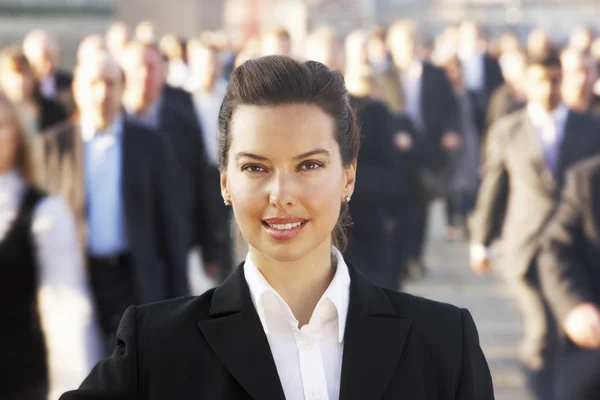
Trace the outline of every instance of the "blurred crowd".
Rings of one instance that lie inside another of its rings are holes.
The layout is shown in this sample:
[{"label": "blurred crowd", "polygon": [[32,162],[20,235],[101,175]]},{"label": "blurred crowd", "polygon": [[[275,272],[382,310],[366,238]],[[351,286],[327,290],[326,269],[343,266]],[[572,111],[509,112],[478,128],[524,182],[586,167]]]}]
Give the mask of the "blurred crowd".
[{"label": "blurred crowd", "polygon": [[218,166],[219,109],[235,66],[259,56],[278,55],[318,61],[343,74],[363,132],[356,187],[350,206],[352,221],[345,257],[379,285],[399,291],[406,279],[418,279],[428,272],[422,257],[429,208],[433,200],[443,199],[446,209],[446,239],[469,242],[473,270],[484,275],[494,267],[505,276],[524,317],[524,339],[520,354],[530,391],[536,399],[600,399],[600,213],[600,40],[589,27],[576,27],[566,43],[555,43],[549,33],[535,28],[524,41],[511,31],[491,39],[474,20],[446,27],[428,47],[415,21],[401,20],[389,26],[354,31],[343,37],[330,26],[314,30],[299,45],[284,28],[275,27],[237,47],[220,32],[205,32],[195,37],[159,36],[151,21],[140,22],[134,29],[121,21],[81,41],[74,70],[59,69],[59,44],[49,32],[38,28],[27,35],[22,43],[0,51],[0,268],[0,353],[0,399],[56,399],[61,392],[76,387],[97,361],[113,349],[117,327],[125,307],[196,293],[189,277],[199,268],[213,285],[223,281],[246,254],[230,214],[221,197]]}]

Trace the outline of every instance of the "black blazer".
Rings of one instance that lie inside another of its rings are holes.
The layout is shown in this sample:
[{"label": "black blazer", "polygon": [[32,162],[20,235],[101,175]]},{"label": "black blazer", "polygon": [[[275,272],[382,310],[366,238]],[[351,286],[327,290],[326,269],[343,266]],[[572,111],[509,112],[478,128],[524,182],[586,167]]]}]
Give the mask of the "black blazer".
[{"label": "black blazer", "polygon": [[[214,201],[208,191],[220,191],[218,177],[209,188],[206,178],[209,174],[202,132],[195,114],[190,115],[178,102],[164,96],[160,114],[160,132],[165,135],[171,144],[177,159],[178,170],[177,183],[182,189],[184,196],[180,211],[186,223],[186,243],[189,247],[197,244],[201,246],[205,263],[217,260],[217,240],[213,222],[210,216]],[[219,203],[219,207],[223,207],[223,203]]]},{"label": "black blazer", "polygon": [[[544,234],[541,253],[538,260],[540,281],[548,302],[561,327],[568,313],[576,306],[582,303],[591,303],[600,308],[600,155],[572,167],[567,173],[562,199]],[[562,337],[558,349],[558,372],[557,399],[595,400],[600,398],[600,382],[598,378],[600,370],[600,350],[585,350],[578,347],[566,337]]]},{"label": "black blazer", "polygon": [[[137,304],[163,300],[189,294],[186,267],[186,251],[182,237],[182,222],[173,205],[181,195],[173,184],[174,159],[163,139],[153,131],[125,120],[123,124],[122,163],[122,185],[127,233],[133,265],[137,299]],[[84,146],[78,122],[69,121],[59,125],[40,136],[44,147],[42,178],[43,186],[50,192],[60,196],[68,203],[76,218],[85,244],[86,216]]]},{"label": "black blazer", "polygon": [[[116,350],[111,357],[99,363],[78,390],[62,395],[61,400],[107,399],[150,400],[176,399],[284,400],[284,395],[266,336],[250,297],[241,265],[223,284],[199,297],[187,298],[127,309],[119,328]],[[340,394],[340,400],[393,400],[397,399],[426,400],[490,400],[494,398],[490,372],[479,344],[478,334],[470,313],[466,310],[377,287],[350,265],[350,302],[345,335]]]},{"label": "black blazer", "polygon": [[569,111],[559,155],[557,171],[554,175],[546,166],[535,129],[525,109],[514,113],[498,121],[492,129],[487,140],[483,179],[480,187],[475,211],[471,221],[471,238],[473,242],[489,246],[502,232],[503,248],[503,265],[508,276],[523,276],[528,270],[540,247],[540,234],[557,202],[563,183],[566,169],[577,162],[600,153],[600,123],[590,115]]}]

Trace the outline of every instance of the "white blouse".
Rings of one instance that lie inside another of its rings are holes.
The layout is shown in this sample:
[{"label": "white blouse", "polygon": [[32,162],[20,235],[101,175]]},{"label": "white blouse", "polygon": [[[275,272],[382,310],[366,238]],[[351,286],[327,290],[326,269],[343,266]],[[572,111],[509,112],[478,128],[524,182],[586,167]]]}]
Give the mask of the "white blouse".
[{"label": "white blouse", "polygon": [[[50,386],[49,399],[55,400],[65,391],[77,388],[101,356],[101,343],[93,306],[83,266],[83,260],[73,216],[64,202],[60,198],[48,196],[38,203],[33,216],[32,233],[36,250],[35,258],[38,266],[38,306],[48,354],[49,382]],[[0,175],[0,242],[5,238],[17,215],[27,186],[16,170]]]}]

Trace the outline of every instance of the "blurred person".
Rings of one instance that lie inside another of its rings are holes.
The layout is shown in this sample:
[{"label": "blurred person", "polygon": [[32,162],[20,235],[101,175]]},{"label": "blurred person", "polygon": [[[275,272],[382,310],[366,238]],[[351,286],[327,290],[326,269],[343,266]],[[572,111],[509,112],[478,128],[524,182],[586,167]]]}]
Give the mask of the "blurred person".
[{"label": "blurred person", "polygon": [[182,195],[175,183],[173,156],[163,138],[151,130],[131,122],[122,112],[121,99],[124,84],[123,75],[116,61],[106,51],[78,65],[75,70],[74,93],[78,108],[77,118],[57,126],[44,134],[44,174],[41,178],[47,189],[65,199],[74,213],[84,240],[91,284],[107,351],[114,346],[117,327],[125,308],[133,304],[143,304],[189,294],[186,270],[183,222],[177,208]]},{"label": "blurred person", "polygon": [[125,88],[123,94],[123,106],[129,118],[165,138],[173,148],[177,163],[177,185],[184,190],[183,204],[173,202],[172,206],[182,215],[186,224],[184,245],[187,252],[196,252],[197,248],[201,248],[205,270],[212,278],[218,275],[216,230],[210,223],[213,203],[209,200],[215,196],[209,193],[218,189],[216,181],[213,188],[207,185],[207,155],[201,130],[191,95],[184,91],[189,98],[191,111],[183,108],[179,98],[172,98],[166,95],[165,87],[166,75],[165,64],[157,47],[153,45],[137,41],[131,41],[122,54],[121,61],[125,77]]},{"label": "blurred person", "polygon": [[[350,97],[350,103],[356,111],[362,138],[359,154],[361,165],[357,172],[357,177],[362,183],[357,186],[349,207],[352,218],[352,225],[349,230],[349,245],[345,255],[355,265],[361,266],[363,272],[376,283],[394,290],[400,290],[407,271],[406,264],[414,248],[414,212],[418,207],[419,195],[418,176],[415,172],[417,159],[415,153],[420,146],[409,118],[405,115],[392,115],[383,103],[373,98],[372,94],[375,88],[375,73],[371,67],[364,64],[352,68],[345,74],[345,81]],[[392,180],[395,184],[389,185]]]},{"label": "blurred person", "polygon": [[81,379],[87,375],[101,356],[100,345],[93,307],[82,261],[81,249],[73,216],[62,200],[49,195],[37,188],[36,161],[31,140],[20,120],[17,111],[6,96],[0,94],[0,266],[0,295],[1,301],[0,356],[0,397],[4,400],[37,400],[56,399],[64,391],[77,387]]},{"label": "blurred person", "polygon": [[524,91],[525,83],[525,74],[527,67],[527,55],[522,52],[510,52],[502,55],[500,59],[500,64],[504,80],[504,84],[497,88],[492,95],[486,112],[485,123],[485,132],[498,120],[502,117],[507,115],[524,107],[526,103],[526,99]]},{"label": "blurred person", "polygon": [[389,66],[391,62],[390,56],[386,42],[386,32],[384,28],[376,26],[370,31],[367,41],[367,55],[369,63],[374,69],[378,73],[385,71]]},{"label": "blurred person", "polygon": [[554,46],[547,31],[541,28],[535,27],[529,34],[527,40],[527,52],[528,56],[533,57],[540,57],[547,53],[555,51]]},{"label": "blurred person", "polygon": [[167,61],[167,74],[166,83],[170,86],[180,88],[184,86],[189,77],[189,68],[187,63],[186,50],[185,44],[173,34],[169,34],[162,37],[158,47]]},{"label": "blurred person", "polygon": [[118,60],[122,51],[126,45],[131,39],[131,33],[129,28],[127,24],[123,21],[115,21],[108,29],[105,36],[107,46],[111,54]]},{"label": "blurred person", "polygon": [[252,37],[247,39],[235,56],[235,60],[233,66],[233,70],[241,65],[245,62],[252,59],[261,57],[262,53],[262,48],[260,38],[256,37]]},{"label": "blurred person", "polygon": [[292,56],[292,42],[290,33],[285,29],[281,27],[276,27],[264,33],[261,40],[262,56],[273,55],[277,55]]},{"label": "blurred person", "polygon": [[589,26],[579,26],[572,31],[570,35],[567,47],[574,49],[587,55],[589,55],[593,42],[595,38],[594,34]]},{"label": "blurred person", "polygon": [[407,114],[411,119],[416,131],[427,145],[423,150],[428,160],[426,167],[421,169],[420,173],[423,187],[426,194],[419,213],[420,222],[415,234],[420,240],[418,253],[410,263],[411,274],[418,277],[425,269],[421,261],[423,245],[426,234],[426,226],[428,202],[445,190],[445,183],[454,166],[452,162],[452,153],[459,150],[461,141],[458,131],[458,114],[456,101],[450,84],[443,70],[419,58],[418,53],[419,39],[416,25],[411,21],[397,21],[388,31],[387,41],[395,64],[378,77],[377,83],[379,94],[393,114]]},{"label": "blurred person", "polygon": [[58,68],[58,46],[54,37],[48,32],[42,29],[35,29],[26,36],[23,43],[23,50],[33,70],[39,89],[40,93],[43,97],[61,102],[65,107],[69,115],[74,109],[74,104],[71,90],[72,76],[69,72]]},{"label": "blurred person", "polygon": [[305,59],[320,62],[326,65],[331,69],[342,70],[343,66],[343,61],[342,46],[337,35],[337,31],[332,27],[323,27],[313,30],[306,39],[305,46]]},{"label": "blurred person", "polygon": [[0,90],[16,107],[28,133],[35,135],[58,123],[65,121],[68,117],[65,108],[58,102],[41,96],[33,71],[23,52],[19,46],[4,48],[0,53]]},{"label": "blurred person", "polygon": [[593,87],[598,77],[597,67],[593,59],[585,53],[579,50],[572,48],[566,48],[561,55],[561,62],[563,71],[562,94],[563,102],[572,109],[581,112],[590,112],[600,114],[600,97],[594,93]]},{"label": "blurred person", "polygon": [[444,28],[442,33],[436,36],[434,40],[434,48],[431,61],[437,64],[443,63],[443,61],[456,54],[459,48],[459,25],[450,25]]},{"label": "blurred person", "polygon": [[84,61],[89,57],[91,58],[95,57],[96,53],[101,52],[108,50],[108,48],[105,39],[102,35],[97,34],[93,34],[85,37],[80,43],[77,52],[77,62],[80,63]]},{"label": "blurred person", "polygon": [[571,110],[561,102],[561,65],[558,55],[550,53],[538,58],[532,58],[527,69],[525,83],[528,102],[526,108],[496,121],[488,135],[483,176],[471,225],[471,267],[479,274],[489,273],[493,266],[489,247],[501,232],[502,259],[499,269],[513,292],[522,315],[524,333],[520,351],[520,358],[526,373],[527,387],[535,399],[544,400],[552,398],[555,379],[556,325],[541,291],[538,276],[539,268],[537,256],[541,247],[541,233],[555,207],[564,182],[565,171],[574,163],[600,153],[600,122],[592,116]]},{"label": "blurred person", "polygon": [[154,23],[148,20],[140,21],[136,26],[134,34],[134,39],[144,43],[151,44],[158,42],[158,35],[156,31],[156,27]]},{"label": "blurred person", "polygon": [[519,39],[516,33],[512,32],[505,32],[500,36],[499,41],[500,53],[500,57],[505,54],[509,53],[520,52],[522,51],[522,47]]},{"label": "blurred person", "polygon": [[193,97],[195,108],[201,127],[208,165],[207,171],[208,175],[206,184],[208,196],[212,197],[209,216],[212,220],[212,226],[217,230],[216,235],[219,247],[218,254],[221,280],[225,279],[233,268],[232,251],[232,241],[230,233],[230,224],[231,216],[230,209],[224,206],[218,190],[219,175],[218,164],[219,111],[227,89],[227,82],[222,76],[222,68],[219,58],[219,50],[210,43],[197,39],[193,39],[188,43],[191,79],[188,83],[188,89]]},{"label": "blurred person", "polygon": [[466,21],[461,24],[459,28],[459,45],[457,53],[461,62],[463,71],[463,83],[466,89],[481,98],[477,100],[482,109],[486,109],[490,98],[495,89],[503,83],[503,78],[499,63],[487,53],[483,36],[480,28],[478,24],[472,21]]},{"label": "blurred person", "polygon": [[369,69],[364,67],[368,65],[368,52],[367,48],[368,34],[365,30],[356,30],[347,35],[344,43],[345,53],[345,75],[353,74],[353,69],[356,68],[364,71]]},{"label": "blurred person", "polygon": [[447,224],[446,239],[455,239],[462,235],[467,236],[466,225],[467,219],[473,210],[479,184],[480,148],[480,137],[484,122],[481,110],[477,109],[478,93],[468,89],[465,84],[464,79],[465,72],[462,68],[463,64],[457,55],[446,60],[443,67],[452,85],[459,109],[459,120],[462,139],[462,147],[460,152],[455,154],[457,166],[455,173],[451,178],[450,188],[445,199]]},{"label": "blurred person", "polygon": [[251,245],[245,261],[225,283],[201,296],[130,308],[122,321],[118,347],[110,358],[100,363],[78,390],[63,395],[62,400],[146,398],[150,399],[197,398],[292,400],[309,399],[422,399],[435,397],[439,400],[490,400],[494,398],[490,373],[479,343],[476,325],[467,310],[380,288],[344,260],[339,249],[343,248],[346,207],[353,193],[360,135],[341,75],[312,60],[303,64],[285,56],[268,56],[247,62],[233,74],[221,115],[219,160],[222,199],[233,207],[240,231]]},{"label": "blurred person", "polygon": [[556,400],[576,399],[581,400],[592,400],[600,398],[600,271],[598,267],[600,263],[600,222],[597,208],[600,203],[600,155],[576,165],[567,172],[561,199],[556,211],[545,229],[539,259],[539,270],[542,287],[560,328],[560,335],[557,368]]}]

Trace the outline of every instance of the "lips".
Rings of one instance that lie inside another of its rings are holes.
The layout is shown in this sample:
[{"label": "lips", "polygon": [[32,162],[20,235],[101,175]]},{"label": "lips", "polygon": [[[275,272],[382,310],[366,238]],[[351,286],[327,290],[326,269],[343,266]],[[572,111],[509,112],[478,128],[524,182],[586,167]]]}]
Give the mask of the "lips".
[{"label": "lips", "polygon": [[262,221],[266,231],[274,240],[289,240],[297,236],[305,227],[308,221],[303,218],[270,218]]}]

